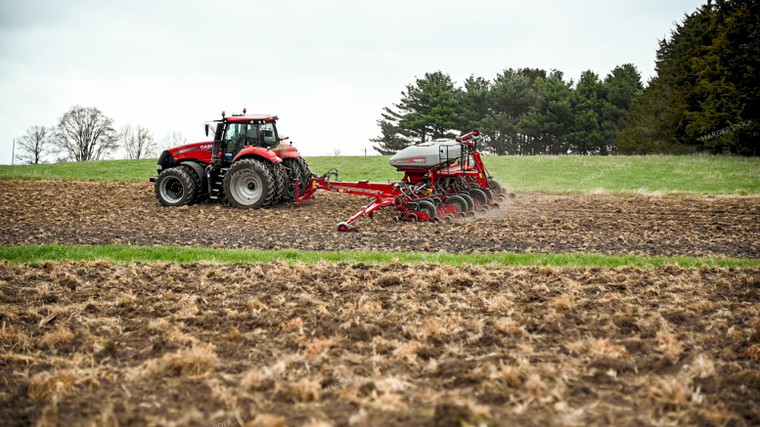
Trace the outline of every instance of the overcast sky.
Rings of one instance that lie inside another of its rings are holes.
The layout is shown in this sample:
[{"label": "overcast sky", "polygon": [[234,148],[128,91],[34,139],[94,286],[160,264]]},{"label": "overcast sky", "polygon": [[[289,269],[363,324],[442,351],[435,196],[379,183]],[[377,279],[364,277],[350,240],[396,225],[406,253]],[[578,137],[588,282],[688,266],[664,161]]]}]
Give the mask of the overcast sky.
[{"label": "overcast sky", "polygon": [[281,136],[288,136],[305,155],[361,154],[373,144],[368,140],[380,134],[376,123],[383,107],[399,101],[402,89],[426,72],[444,71],[459,84],[471,74],[491,79],[506,68],[533,67],[562,70],[567,78],[577,80],[583,70],[591,69],[603,77],[618,64],[634,63],[646,82],[653,74],[657,41],[667,36],[677,23],[703,3],[697,0],[581,1],[395,1],[158,1],[0,0],[0,164],[10,164],[12,140],[33,125],[53,126],[72,105],[96,106],[115,121],[117,129],[126,124],[140,124],[149,128],[157,141],[172,131],[180,132],[191,142],[204,140],[203,121],[219,118],[221,111],[278,114]]}]

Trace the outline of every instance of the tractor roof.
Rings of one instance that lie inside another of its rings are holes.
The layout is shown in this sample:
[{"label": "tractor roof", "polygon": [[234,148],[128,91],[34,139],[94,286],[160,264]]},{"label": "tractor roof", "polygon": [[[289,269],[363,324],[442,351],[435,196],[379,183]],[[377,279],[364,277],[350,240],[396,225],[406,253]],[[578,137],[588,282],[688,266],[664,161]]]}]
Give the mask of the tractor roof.
[{"label": "tractor roof", "polygon": [[227,122],[232,123],[241,123],[239,122],[247,123],[252,121],[257,122],[264,122],[277,120],[279,118],[275,115],[267,114],[246,114],[244,115],[233,115],[225,118]]}]

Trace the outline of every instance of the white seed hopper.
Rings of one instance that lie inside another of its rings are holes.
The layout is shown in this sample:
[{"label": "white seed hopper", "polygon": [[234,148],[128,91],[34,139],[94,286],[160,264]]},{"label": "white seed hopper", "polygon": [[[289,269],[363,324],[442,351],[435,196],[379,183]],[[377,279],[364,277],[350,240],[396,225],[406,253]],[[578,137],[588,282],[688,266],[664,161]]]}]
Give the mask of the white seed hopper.
[{"label": "white seed hopper", "polygon": [[429,169],[454,162],[461,156],[461,143],[454,140],[446,139],[438,139],[433,141],[408,147],[395,154],[389,161],[390,165],[400,169]]}]

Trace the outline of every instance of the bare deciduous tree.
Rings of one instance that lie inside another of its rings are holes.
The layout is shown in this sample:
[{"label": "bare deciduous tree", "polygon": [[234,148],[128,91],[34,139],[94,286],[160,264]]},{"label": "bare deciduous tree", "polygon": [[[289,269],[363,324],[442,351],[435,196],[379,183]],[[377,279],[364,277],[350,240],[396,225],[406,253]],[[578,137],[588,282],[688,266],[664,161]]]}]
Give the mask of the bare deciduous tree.
[{"label": "bare deciduous tree", "polygon": [[187,141],[183,134],[175,131],[176,132],[171,132],[166,135],[162,140],[159,147],[161,151],[166,150],[177,147],[183,145],[187,143]]},{"label": "bare deciduous tree", "polygon": [[153,137],[148,129],[145,128],[140,125],[134,127],[130,125],[125,125],[119,135],[119,139],[126,151],[129,159],[139,159],[149,157],[154,155],[156,146]]},{"label": "bare deciduous tree", "polygon": [[79,106],[74,106],[59,119],[56,144],[73,160],[78,161],[99,160],[118,147],[118,140],[113,125],[113,120],[105,115],[98,109],[94,107],[87,108]]},{"label": "bare deciduous tree", "polygon": [[51,146],[54,140],[55,129],[39,126],[33,126],[28,128],[25,135],[18,139],[19,154],[15,157],[22,162],[33,164],[38,164],[43,161],[44,155],[50,152]]}]

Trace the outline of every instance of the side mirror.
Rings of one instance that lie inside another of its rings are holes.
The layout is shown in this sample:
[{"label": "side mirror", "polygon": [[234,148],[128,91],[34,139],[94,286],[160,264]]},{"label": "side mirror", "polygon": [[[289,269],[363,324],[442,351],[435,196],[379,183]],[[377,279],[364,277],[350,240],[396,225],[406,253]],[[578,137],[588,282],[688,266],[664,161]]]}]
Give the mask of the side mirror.
[{"label": "side mirror", "polygon": [[209,131],[209,125],[207,122],[205,125],[205,133],[206,137],[208,137]]}]

